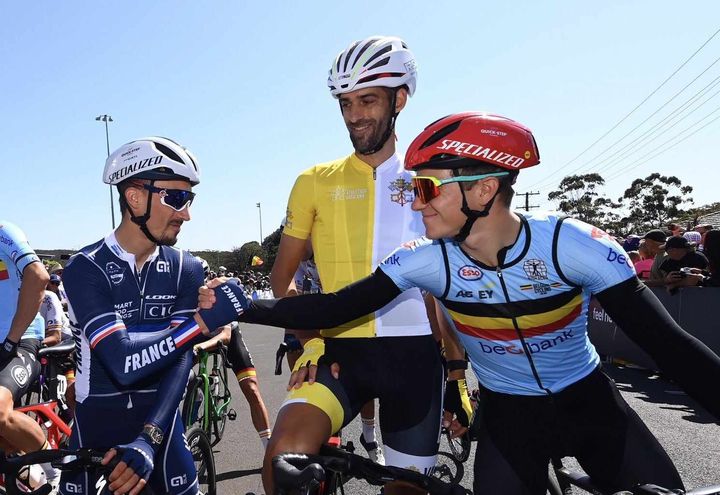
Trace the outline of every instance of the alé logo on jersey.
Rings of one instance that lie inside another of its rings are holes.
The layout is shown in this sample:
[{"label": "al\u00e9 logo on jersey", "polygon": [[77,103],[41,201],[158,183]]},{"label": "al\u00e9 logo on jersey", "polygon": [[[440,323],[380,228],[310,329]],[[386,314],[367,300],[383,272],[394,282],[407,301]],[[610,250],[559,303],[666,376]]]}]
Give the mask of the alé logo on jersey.
[{"label": "al\u00e9 logo on jersey", "polygon": [[470,265],[465,265],[458,269],[458,276],[463,279],[469,281],[480,280],[483,276],[482,271],[478,268],[474,266]]}]

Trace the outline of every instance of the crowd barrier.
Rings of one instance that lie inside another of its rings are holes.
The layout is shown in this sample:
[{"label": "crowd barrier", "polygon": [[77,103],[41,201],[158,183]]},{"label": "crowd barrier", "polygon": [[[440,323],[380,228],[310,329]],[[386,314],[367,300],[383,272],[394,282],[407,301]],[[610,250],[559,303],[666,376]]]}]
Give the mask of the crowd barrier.
[{"label": "crowd barrier", "polygon": [[[700,340],[720,356],[720,288],[685,288],[672,295],[663,288],[651,288],[676,322],[685,330]],[[632,341],[627,336],[611,319],[603,309],[597,300],[593,297],[588,308],[588,331],[591,340],[600,354],[611,359],[620,359],[653,370],[658,369],[652,359]]]}]

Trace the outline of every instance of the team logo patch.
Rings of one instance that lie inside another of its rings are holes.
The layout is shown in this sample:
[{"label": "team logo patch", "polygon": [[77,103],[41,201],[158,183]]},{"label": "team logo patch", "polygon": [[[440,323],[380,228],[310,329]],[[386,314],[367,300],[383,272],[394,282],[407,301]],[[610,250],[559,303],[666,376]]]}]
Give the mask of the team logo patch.
[{"label": "team logo patch", "polygon": [[388,187],[391,192],[390,198],[392,202],[397,203],[402,206],[411,202],[415,199],[412,193],[413,189],[412,184],[402,177],[391,181]]},{"label": "team logo patch", "polygon": [[27,383],[29,378],[29,374],[27,370],[24,366],[17,365],[12,368],[11,373],[14,380],[20,387],[24,387]]},{"label": "team logo patch", "polygon": [[110,278],[113,284],[118,285],[124,280],[124,273],[125,269],[120,267],[119,265],[114,262],[108,262],[106,265],[106,273]]},{"label": "team logo patch", "polygon": [[482,271],[478,268],[474,266],[470,265],[465,265],[458,270],[458,276],[463,279],[472,281],[476,280],[480,280],[483,276]]},{"label": "team logo patch", "polygon": [[548,278],[547,273],[547,267],[543,260],[536,259],[527,259],[523,264],[523,268],[527,276],[531,280],[545,280]]},{"label": "team logo patch", "polygon": [[292,228],[292,224],[293,216],[292,212],[288,207],[286,210],[286,215],[281,224],[282,224],[283,228],[293,229]]},{"label": "team logo patch", "polygon": [[593,227],[591,233],[591,237],[596,239],[603,238],[610,238],[609,234],[602,230],[596,227]]}]

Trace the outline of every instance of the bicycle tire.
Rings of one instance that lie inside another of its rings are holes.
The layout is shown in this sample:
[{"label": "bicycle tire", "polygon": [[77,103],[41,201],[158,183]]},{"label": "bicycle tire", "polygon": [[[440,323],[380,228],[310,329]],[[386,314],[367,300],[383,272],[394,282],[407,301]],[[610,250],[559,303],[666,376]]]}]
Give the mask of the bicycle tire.
[{"label": "bicycle tire", "polygon": [[459,462],[463,463],[467,461],[470,455],[471,447],[470,433],[468,429],[461,437],[455,438],[451,438],[451,434],[449,430],[445,430],[445,435],[453,458]]},{"label": "bicycle tire", "polygon": [[211,439],[211,443],[214,447],[223,437],[228,418],[228,413],[231,403],[231,394],[227,382],[221,379],[222,387],[223,389],[219,395],[212,398],[212,403],[214,430],[214,438]]},{"label": "bicycle tire", "polygon": [[[204,397],[199,401],[200,403],[196,411],[196,396],[200,393],[205,394],[202,392],[204,383],[202,378],[198,376],[188,386],[183,403],[181,413],[181,417],[187,431],[194,425],[197,424],[204,428],[205,418]],[[205,433],[209,433],[207,429]]]},{"label": "bicycle tire", "polygon": [[204,430],[198,425],[195,425],[186,432],[186,440],[194,461],[196,468],[200,490],[204,495],[216,495],[216,475],[214,457],[209,440]]}]

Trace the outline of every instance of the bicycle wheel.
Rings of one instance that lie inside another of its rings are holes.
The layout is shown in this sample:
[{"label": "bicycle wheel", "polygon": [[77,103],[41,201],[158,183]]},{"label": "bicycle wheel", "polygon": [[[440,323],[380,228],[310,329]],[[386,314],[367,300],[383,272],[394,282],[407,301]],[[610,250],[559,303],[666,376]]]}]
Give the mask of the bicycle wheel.
[{"label": "bicycle wheel", "polygon": [[187,443],[194,460],[198,477],[198,481],[201,493],[208,495],[216,495],[216,476],[214,458],[211,446],[206,434],[199,425],[195,425],[186,432]]},{"label": "bicycle wheel", "polygon": [[470,433],[468,429],[462,436],[453,439],[449,430],[444,428],[443,429],[444,433],[453,457],[459,462],[464,463],[469,458],[471,447]]},{"label": "bicycle wheel", "polygon": [[188,430],[196,423],[202,427],[206,424],[205,417],[205,399],[203,389],[203,379],[197,376],[188,386],[182,408],[181,414],[183,423]]},{"label": "bicycle wheel", "polygon": [[226,379],[220,379],[220,389],[217,396],[213,396],[213,432],[214,434],[211,443],[214,446],[222,439],[228,418],[231,402],[231,395]]}]

